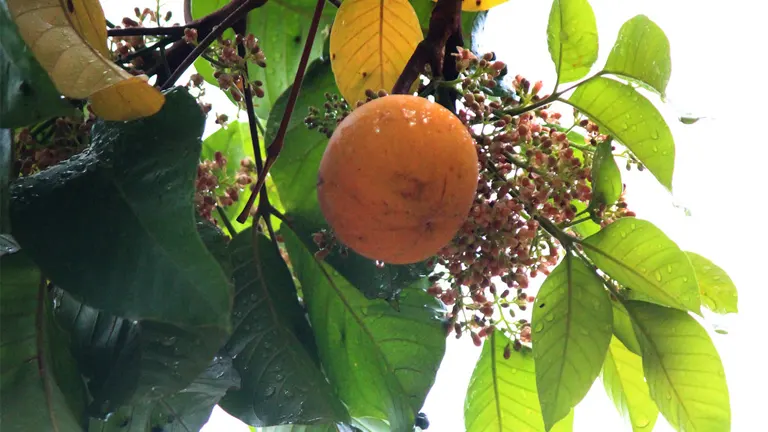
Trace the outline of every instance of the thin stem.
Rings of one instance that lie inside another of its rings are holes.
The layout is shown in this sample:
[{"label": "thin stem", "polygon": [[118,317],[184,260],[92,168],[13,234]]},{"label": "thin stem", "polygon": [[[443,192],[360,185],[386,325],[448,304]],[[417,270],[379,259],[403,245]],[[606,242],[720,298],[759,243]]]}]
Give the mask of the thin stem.
[{"label": "thin stem", "polygon": [[237,219],[241,224],[246,220],[255,201],[257,193],[265,183],[267,174],[273,165],[282,149],[288,125],[294,109],[300,90],[307,67],[311,51],[319,25],[319,23],[326,0],[318,0],[316,6],[313,17],[296,74],[282,119],[274,139],[266,149],[267,156],[263,167],[259,174],[257,181],[251,189],[251,193],[245,207]]},{"label": "thin stem", "polygon": [[580,219],[576,219],[575,215],[573,220],[560,226],[561,230],[563,228],[568,228],[579,224],[586,221],[590,220],[592,218],[589,216],[587,216]]},{"label": "thin stem", "polygon": [[149,46],[147,46],[125,56],[117,59],[116,62],[121,63],[125,63],[129,62],[135,58],[140,56],[157,48],[160,47],[164,49],[165,45],[175,42],[179,38],[171,37],[166,37]]},{"label": "thin stem", "polygon": [[547,105],[557,101],[568,103],[568,101],[559,97],[564,94],[591,80],[603,75],[605,71],[600,71],[600,72],[572,85],[561,91],[555,92],[547,97],[535,103],[504,112],[514,117]]},{"label": "thin stem", "polygon": [[221,206],[217,205],[216,208],[219,215],[227,230],[232,238],[236,237],[237,232]]},{"label": "thin stem", "polygon": [[213,64],[221,68],[227,68],[229,67],[225,65],[217,60],[214,59],[207,54],[203,53],[199,56],[212,64]]},{"label": "thin stem", "polygon": [[105,20],[106,26],[110,29],[114,29],[116,27],[110,20],[106,19]]}]

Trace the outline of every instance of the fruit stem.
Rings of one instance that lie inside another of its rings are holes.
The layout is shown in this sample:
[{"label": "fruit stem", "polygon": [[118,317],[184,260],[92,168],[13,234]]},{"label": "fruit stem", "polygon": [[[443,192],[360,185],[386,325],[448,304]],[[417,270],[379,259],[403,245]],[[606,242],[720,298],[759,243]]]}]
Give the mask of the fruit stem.
[{"label": "fruit stem", "polygon": [[216,207],[218,214],[226,228],[232,238],[234,238],[237,233],[236,229],[234,227],[221,206],[217,205]]}]

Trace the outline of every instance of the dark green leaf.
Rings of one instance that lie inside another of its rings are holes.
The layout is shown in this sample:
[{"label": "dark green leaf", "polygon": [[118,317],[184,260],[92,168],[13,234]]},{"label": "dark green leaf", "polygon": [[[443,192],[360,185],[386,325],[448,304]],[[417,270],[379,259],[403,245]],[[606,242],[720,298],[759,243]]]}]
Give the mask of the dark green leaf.
[{"label": "dark green leaf", "polygon": [[589,117],[598,124],[603,132],[612,135],[632,152],[664,186],[671,190],[675,156],[675,145],[670,129],[659,112],[651,102],[630,86],[608,78],[599,77],[580,85],[567,102]]},{"label": "dark green leaf", "polygon": [[283,224],[283,233],[294,270],[300,281],[323,367],[334,387],[354,418],[369,417],[388,420],[392,431],[410,431],[413,427],[415,414],[419,411],[432,384],[445,350],[445,334],[442,321],[444,310],[441,303],[425,292],[425,280],[404,290],[400,297],[398,311],[383,300],[368,300],[345,278],[329,264],[316,260],[305,244]]},{"label": "dark green leaf", "polygon": [[598,35],[596,21],[592,8],[587,0],[554,0],[551,10],[547,30],[547,38],[550,55],[556,67],[559,83],[575,81],[584,77],[589,72],[592,65],[597,59],[598,53]]},{"label": "dark green leaf", "polygon": [[701,297],[702,304],[714,312],[722,314],[738,312],[738,293],[734,283],[726,272],[706,258],[693,252],[686,252],[695,272]]},{"label": "dark green leaf", "polygon": [[[295,228],[307,248],[317,248],[311,239],[312,234],[328,227],[319,207],[316,190],[317,177],[320,161],[328,141],[324,134],[308,129],[304,123],[309,106],[322,106],[325,101],[324,92],[338,93],[329,62],[316,61],[309,68],[285,137],[285,146],[270,173],[277,187],[283,205],[291,218],[295,220]],[[325,260],[353,285],[369,298],[394,299],[401,289],[426,276],[430,270],[425,264],[405,265],[386,265],[381,268],[373,261],[359,255],[350,250],[345,257],[336,249]],[[272,142],[286,106],[288,95],[286,91],[276,103],[267,125],[266,142]]]},{"label": "dark green leaf", "polygon": [[545,426],[548,430],[557,422],[566,416],[586,394],[599,374],[611,339],[612,315],[610,301],[601,279],[593,270],[576,257],[569,253],[544,281],[534,303],[531,322],[533,327],[532,340],[536,369],[536,382]]},{"label": "dark green leaf", "polygon": [[615,337],[619,339],[626,348],[637,355],[641,355],[641,349],[633,328],[632,322],[626,309],[620,301],[612,299],[611,303],[613,311],[613,332]]},{"label": "dark green leaf", "polygon": [[291,275],[276,247],[262,234],[253,239],[253,231],[249,229],[236,236],[230,247],[235,267],[234,275],[236,291],[234,317],[235,330],[225,349],[235,358],[235,365],[242,378],[242,387],[238,390],[229,392],[219,405],[232,415],[251,425],[268,426],[292,423],[331,423],[349,421],[348,414],[321,372],[312,332],[299,302]]},{"label": "dark green leaf", "polygon": [[42,282],[40,272],[23,251],[5,255],[0,258],[0,359],[2,370],[0,377],[0,422],[4,431],[42,431],[79,432],[85,410],[86,395],[84,386],[68,350],[66,337],[55,324],[51,314],[51,304],[46,286]]},{"label": "dark green leaf", "polygon": [[720,357],[705,330],[686,312],[642,302],[627,302],[626,307],[632,319],[642,350],[644,374],[650,390],[651,397],[669,423],[678,430],[691,431],[730,431],[731,419],[728,388]]},{"label": "dark green leaf", "polygon": [[585,253],[600,269],[624,286],[631,289],[630,297],[700,313],[700,301],[695,273],[685,253],[659,229],[650,222],[632,217],[626,217],[613,222],[598,233],[585,239],[583,243]]},{"label": "dark green leaf", "polygon": [[663,31],[645,15],[637,15],[623,24],[604,68],[605,72],[628,78],[637,81],[642,85],[664,96],[671,72],[671,62],[669,41]]},{"label": "dark green leaf", "polygon": [[9,184],[12,179],[13,159],[13,132],[9,129],[0,129],[0,233],[11,233],[8,215],[9,195]]},{"label": "dark green leaf", "polygon": [[633,432],[652,431],[658,415],[658,409],[649,394],[648,386],[644,380],[642,358],[628,350],[615,336],[611,341],[602,371],[602,378],[606,392],[623,418],[631,424]]},{"label": "dark green leaf", "polygon": [[615,161],[612,151],[612,145],[609,139],[598,144],[593,160],[591,172],[592,178],[592,197],[589,205],[590,209],[598,209],[602,206],[611,207],[619,198],[623,188],[620,171]]},{"label": "dark green leaf", "polygon": [[73,107],[63,100],[47,74],[34,57],[19,34],[17,28],[10,15],[5,0],[0,5],[0,128],[13,128],[29,125],[47,118],[75,113]]},{"label": "dark green leaf", "polygon": [[[465,400],[464,415],[466,432],[484,432],[490,429],[501,432],[544,432],[545,428],[538,397],[534,360],[530,349],[523,347],[520,351],[510,350],[510,359],[503,359],[505,348],[513,343],[500,332],[494,332],[485,340],[482,352],[473,372]],[[573,426],[573,410],[566,418],[558,422],[550,431],[556,432],[571,431]]]}]

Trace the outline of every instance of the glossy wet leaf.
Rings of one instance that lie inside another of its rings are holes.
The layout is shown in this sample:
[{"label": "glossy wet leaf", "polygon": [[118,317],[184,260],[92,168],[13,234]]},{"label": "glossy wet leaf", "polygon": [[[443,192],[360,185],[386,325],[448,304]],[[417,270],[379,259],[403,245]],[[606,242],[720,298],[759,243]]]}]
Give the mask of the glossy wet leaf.
[{"label": "glossy wet leaf", "polygon": [[55,116],[74,113],[74,108],[62,99],[48,75],[29,51],[16,26],[13,22],[6,1],[0,3],[0,72],[0,128],[12,128],[24,126]]},{"label": "glossy wet leaf", "polygon": [[0,406],[0,420],[4,430],[19,431],[43,431],[78,432],[82,430],[80,420],[85,410],[86,398],[85,389],[68,350],[66,335],[56,326],[51,314],[51,305],[46,286],[42,284],[40,271],[23,251],[1,256],[0,261],[0,356],[2,371],[0,378],[0,396],[3,402]]},{"label": "glossy wet leaf", "polygon": [[601,375],[606,393],[622,416],[632,427],[633,432],[652,431],[658,415],[658,409],[649,394],[648,386],[644,380],[642,358],[626,348],[615,336],[611,341]]},{"label": "glossy wet leaf", "polygon": [[664,96],[667,84],[671,74],[671,62],[669,41],[661,28],[645,15],[637,15],[623,24],[604,68],[605,72],[625,77],[639,82],[644,86]]},{"label": "glossy wet leaf", "polygon": [[556,68],[559,84],[578,80],[586,76],[598,55],[598,35],[596,21],[592,8],[587,0],[554,0],[551,8],[547,30],[547,40],[550,54]]},{"label": "glossy wet leaf", "polygon": [[613,312],[613,331],[614,335],[623,345],[626,348],[633,353],[638,355],[642,355],[642,352],[639,343],[635,334],[632,322],[626,309],[620,301],[612,299],[611,303]]},{"label": "glossy wet leaf", "polygon": [[602,132],[613,135],[619,142],[627,147],[664,186],[671,190],[675,158],[675,145],[670,129],[659,112],[651,102],[630,86],[608,78],[599,77],[580,85],[567,101],[599,125]]},{"label": "glossy wet leaf", "polygon": [[[197,232],[193,204],[193,194],[203,126],[203,117],[195,100],[184,89],[175,89],[168,93],[168,101],[159,114],[129,123],[99,122],[93,127],[91,147],[83,153],[33,176],[23,178],[14,185],[11,215],[15,237],[45,273],[73,297],[105,312],[133,320],[147,320],[197,335],[215,345],[229,334],[232,288],[220,265],[206,248]],[[59,216],[51,219],[47,213],[51,207],[59,209]]]},{"label": "glossy wet leaf", "polygon": [[[309,68],[285,137],[285,145],[270,174],[275,183],[283,205],[290,218],[296,221],[294,225],[306,247],[314,253],[318,249],[312,240],[312,234],[329,227],[318,205],[316,185],[320,161],[328,141],[325,135],[307,128],[304,122],[309,106],[322,106],[325,101],[324,92],[338,94],[329,62],[316,61]],[[405,287],[420,279],[425,278],[430,270],[425,264],[377,266],[375,262],[361,256],[350,250],[345,257],[337,248],[324,259],[368,298],[393,299]],[[286,91],[275,105],[267,125],[266,142],[272,142],[286,106],[288,96]]]},{"label": "glossy wet leaf", "polygon": [[642,350],[644,375],[649,387],[651,396],[668,422],[678,430],[693,431],[729,431],[731,420],[729,393],[721,360],[707,332],[686,312],[653,304],[633,301],[625,304],[633,321]]},{"label": "glossy wet leaf", "polygon": [[[509,359],[504,358],[505,346],[513,343],[500,332],[495,332],[485,339],[482,352],[473,372],[467,391],[464,408],[464,424],[467,432],[483,432],[489,430],[504,432],[544,432],[545,428],[537,392],[534,360],[531,350],[525,346],[519,351],[511,350]],[[566,417],[557,423],[550,431],[557,432],[564,432],[573,430],[573,411]]]},{"label": "glossy wet leaf", "polygon": [[544,424],[548,429],[568,414],[584,397],[599,374],[611,338],[612,316],[610,300],[601,280],[594,271],[572,254],[567,254],[560,263],[544,281],[533,305],[532,320],[532,340],[536,371],[536,381]]},{"label": "glossy wet leaf", "polygon": [[712,311],[721,314],[734,313],[738,313],[738,293],[735,285],[726,272],[706,258],[693,252],[686,252],[695,272],[703,305]]},{"label": "glossy wet leaf", "polygon": [[[90,98],[94,114],[109,120],[129,120],[152,115],[159,111],[164,102],[164,95],[146,82],[146,77],[132,75],[106,58],[106,30],[103,25],[104,13],[98,0],[76,0],[65,3],[59,0],[42,0],[35,2],[23,0],[6,0],[6,4],[23,40],[43,69],[47,71],[57,90],[69,98],[80,99]],[[103,34],[103,42],[96,44]]]},{"label": "glossy wet leaf", "polygon": [[626,217],[613,222],[598,233],[585,239],[583,243],[585,253],[599,268],[624,286],[632,290],[630,294],[633,298],[700,313],[700,301],[695,273],[685,253],[659,229],[650,222],[632,217]]},{"label": "glossy wet leaf", "polygon": [[300,305],[292,278],[276,247],[262,234],[253,239],[253,231],[249,229],[236,236],[230,246],[235,269],[234,273],[236,292],[233,322],[235,329],[225,348],[235,359],[235,366],[242,378],[241,389],[229,392],[220,404],[230,414],[253,426],[269,426],[290,423],[331,423],[348,421],[348,415],[321,371],[312,331]]},{"label": "glossy wet leaf", "polygon": [[612,151],[612,144],[610,140],[606,140],[599,143],[594,154],[591,172],[592,178],[592,197],[589,204],[590,209],[598,209],[602,206],[610,207],[618,200],[621,194],[623,187],[621,179],[621,174],[614,158]]},{"label": "glossy wet leaf", "polygon": [[282,230],[294,270],[300,281],[323,367],[330,381],[354,418],[369,417],[388,420],[391,431],[411,431],[415,415],[420,409],[433,382],[445,350],[445,334],[442,321],[444,310],[439,302],[425,292],[426,280],[402,291],[397,310],[383,300],[368,300],[345,278],[328,263],[317,261],[302,240],[284,225]]},{"label": "glossy wet leaf", "polygon": [[411,4],[405,0],[391,0],[384,2],[377,0],[345,0],[338,11],[330,34],[331,63],[337,85],[345,99],[353,106],[357,101],[366,99],[365,89],[390,91],[416,47],[423,38],[418,18]]}]

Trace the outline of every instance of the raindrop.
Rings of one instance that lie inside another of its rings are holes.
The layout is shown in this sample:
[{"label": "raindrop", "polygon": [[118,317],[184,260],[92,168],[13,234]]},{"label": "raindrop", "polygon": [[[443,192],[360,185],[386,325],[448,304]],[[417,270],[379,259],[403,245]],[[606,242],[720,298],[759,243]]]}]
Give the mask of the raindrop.
[{"label": "raindrop", "polygon": [[291,390],[287,389],[285,391],[284,389],[283,395],[287,398],[292,398],[293,396],[293,392]]},{"label": "raindrop", "polygon": [[265,389],[264,396],[268,398],[275,394],[275,387],[271,386],[269,386]]},{"label": "raindrop", "polygon": [[548,322],[552,322],[554,319],[554,314],[551,314],[551,313],[547,315],[546,314],[545,318]]},{"label": "raindrop", "polygon": [[620,234],[622,238],[626,238],[627,237],[627,233],[622,231]]},{"label": "raindrop", "polygon": [[177,339],[175,336],[169,336],[171,337],[166,337],[161,340],[161,344],[164,346],[170,347],[176,343]]},{"label": "raindrop", "polygon": [[639,417],[641,418],[637,418],[635,422],[635,426],[640,428],[644,428],[648,426],[650,422],[647,417]]},{"label": "raindrop", "polygon": [[581,326],[580,331],[581,334],[586,336],[589,335],[589,331],[586,328],[582,327]]},{"label": "raindrop", "polygon": [[623,130],[627,130],[629,126],[628,125],[627,123],[623,123],[622,126],[622,128]]},{"label": "raindrop", "polygon": [[510,373],[514,374],[517,373],[518,370],[515,368],[511,368],[510,371]]},{"label": "raindrop", "polygon": [[653,130],[651,134],[651,137],[654,139],[659,139],[660,136],[658,131],[657,130]]},{"label": "raindrop", "polygon": [[258,300],[258,294],[254,293],[250,294],[250,299],[251,301],[255,301]]},{"label": "raindrop", "polygon": [[656,277],[657,282],[661,282],[662,278],[661,272],[657,271],[654,273],[655,279]]},{"label": "raindrop", "polygon": [[543,330],[544,326],[544,324],[540,322],[539,322],[534,326],[534,330],[537,332],[539,332]]},{"label": "raindrop", "polygon": [[668,273],[672,273],[673,272],[673,268],[671,264],[669,264],[668,263],[667,268]]},{"label": "raindrop", "polygon": [[653,146],[652,150],[654,150],[652,151],[656,153],[658,152],[658,148],[657,146]]},{"label": "raindrop", "polygon": [[670,391],[667,391],[665,394],[666,399],[671,399],[672,396]]},{"label": "raindrop", "polygon": [[285,377],[281,374],[277,374],[276,376],[275,374],[275,379],[278,381],[282,381],[284,378]]}]

